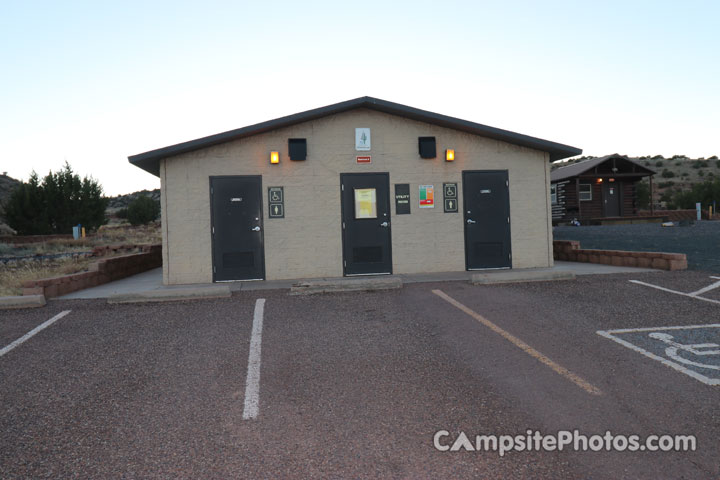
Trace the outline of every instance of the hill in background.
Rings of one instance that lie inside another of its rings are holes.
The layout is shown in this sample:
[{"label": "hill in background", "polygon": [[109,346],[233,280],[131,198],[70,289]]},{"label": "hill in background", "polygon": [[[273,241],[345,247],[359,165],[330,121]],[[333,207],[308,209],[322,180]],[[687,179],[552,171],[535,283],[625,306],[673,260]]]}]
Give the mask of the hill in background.
[{"label": "hill in background", "polygon": [[12,192],[21,182],[4,173],[0,175],[0,209],[10,196]]},{"label": "hill in background", "polygon": [[9,198],[14,190],[21,182],[4,173],[0,175],[0,235],[11,235],[15,233],[11,228],[4,223],[4,215],[3,206]]},{"label": "hill in background", "polygon": [[160,201],[160,189],[156,189],[152,190],[144,190],[108,198],[109,200],[107,209],[109,214],[114,214],[118,209],[127,208],[130,203],[141,196],[147,196],[158,202]]}]

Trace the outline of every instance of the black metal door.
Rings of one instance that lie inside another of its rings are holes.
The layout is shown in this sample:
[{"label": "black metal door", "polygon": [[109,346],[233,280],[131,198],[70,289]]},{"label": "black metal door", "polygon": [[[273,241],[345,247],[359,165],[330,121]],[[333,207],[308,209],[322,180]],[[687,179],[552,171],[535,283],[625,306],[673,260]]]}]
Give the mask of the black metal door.
[{"label": "black metal door", "polygon": [[603,215],[606,217],[617,217],[621,216],[620,207],[620,192],[621,182],[610,182],[603,185],[603,200],[604,206]]},{"label": "black metal door", "polygon": [[212,222],[213,270],[213,281],[264,279],[263,217],[262,213],[261,176],[224,176],[222,177],[210,177]]},{"label": "black metal door", "polygon": [[511,248],[508,174],[506,170],[496,171],[463,171],[463,187],[466,266],[467,270],[493,268],[509,268],[511,264]]},{"label": "black metal door", "polygon": [[389,181],[388,173],[374,173],[372,174],[341,174],[344,271],[345,275],[380,274],[392,274]]}]

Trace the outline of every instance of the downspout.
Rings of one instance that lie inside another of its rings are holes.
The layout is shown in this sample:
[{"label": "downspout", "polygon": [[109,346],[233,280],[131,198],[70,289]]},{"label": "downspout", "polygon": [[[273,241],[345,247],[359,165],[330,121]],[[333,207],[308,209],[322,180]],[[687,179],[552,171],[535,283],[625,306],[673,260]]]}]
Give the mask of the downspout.
[{"label": "downspout", "polygon": [[[164,269],[167,273],[167,277],[163,279],[163,283],[167,285],[170,283],[170,260],[169,247],[170,243],[169,238],[169,232],[168,221],[169,219],[167,201],[167,182],[166,159],[161,159],[162,165],[161,172],[162,170],[161,189],[161,198],[163,203],[162,208],[162,215],[161,219],[164,241],[163,249],[163,263]],[[164,261],[167,258],[167,262]]]},{"label": "downspout", "polygon": [[552,209],[550,195],[550,185],[548,175],[550,168],[549,154],[546,152],[544,156],[545,187],[546,191],[546,214],[547,218],[546,227],[546,237],[548,245],[548,266],[551,267],[554,265],[553,247],[552,220]]}]

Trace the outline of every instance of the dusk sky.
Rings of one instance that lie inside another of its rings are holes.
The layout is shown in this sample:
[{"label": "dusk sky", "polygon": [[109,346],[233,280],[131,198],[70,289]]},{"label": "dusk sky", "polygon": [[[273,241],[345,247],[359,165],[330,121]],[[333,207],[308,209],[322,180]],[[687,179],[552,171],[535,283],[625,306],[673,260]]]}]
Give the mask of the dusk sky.
[{"label": "dusk sky", "polygon": [[0,144],[3,150],[0,171],[25,180],[33,169],[43,175],[68,161],[77,172],[97,178],[109,196],[159,187],[159,179],[127,163],[127,156],[317,107],[367,95],[579,147],[588,155],[620,154],[707,157],[720,153],[720,2],[677,1],[411,2],[131,2],[3,2],[0,17]]}]

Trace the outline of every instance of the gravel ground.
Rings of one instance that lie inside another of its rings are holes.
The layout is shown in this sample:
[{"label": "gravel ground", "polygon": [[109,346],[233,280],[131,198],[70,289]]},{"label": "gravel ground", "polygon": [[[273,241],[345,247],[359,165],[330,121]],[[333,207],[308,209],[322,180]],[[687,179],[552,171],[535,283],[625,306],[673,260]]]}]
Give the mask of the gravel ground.
[{"label": "gravel ground", "polygon": [[[51,300],[44,309],[0,312],[0,347],[60,311],[73,310],[67,316],[0,359],[0,478],[687,478],[718,478],[717,452],[720,424],[717,389],[596,334],[596,330],[715,323],[720,306],[627,282],[632,278],[683,292],[695,291],[714,282],[706,273],[687,271],[587,276],[572,282],[545,282],[477,287],[461,282],[407,285],[400,291],[292,297],[282,290],[238,292],[228,299],[145,305],[107,305],[103,300]],[[460,434],[523,435],[528,428],[546,433],[577,429],[583,434],[695,434],[699,440],[697,452],[512,452],[503,457],[491,452],[440,452],[433,448],[433,434],[440,429],[450,431],[449,443]],[[246,371],[254,303],[265,297],[259,417],[248,422],[242,419]],[[590,395],[468,315],[431,293],[434,288],[443,291],[603,391],[601,395]]]},{"label": "gravel ground", "polygon": [[673,253],[683,253],[687,255],[689,269],[696,270],[711,271],[720,274],[720,221],[711,222],[703,221],[690,226],[663,227],[659,224],[645,224],[571,227],[570,226],[554,227],[553,231],[555,240],[575,240],[581,242],[581,248],[664,252]]}]

